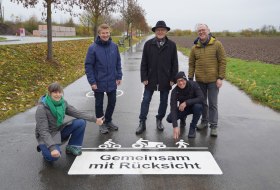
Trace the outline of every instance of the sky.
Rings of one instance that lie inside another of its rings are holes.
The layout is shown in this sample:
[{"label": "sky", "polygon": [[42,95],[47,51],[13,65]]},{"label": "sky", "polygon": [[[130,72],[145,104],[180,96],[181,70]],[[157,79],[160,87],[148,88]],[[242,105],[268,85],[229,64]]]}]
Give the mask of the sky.
[{"label": "sky", "polygon": [[[137,0],[139,5],[142,6],[146,13],[146,19],[149,26],[154,26],[158,20],[164,20],[171,29],[194,30],[195,25],[198,23],[206,23],[213,32],[228,30],[233,32],[248,28],[257,29],[265,25],[272,25],[279,29],[280,25],[280,0],[198,0]],[[36,15],[41,19],[41,13],[43,10],[41,2],[35,9],[33,8],[25,9],[21,4],[11,3],[10,0],[2,0],[2,4],[4,7],[5,20],[11,20],[11,15],[17,16],[24,20],[28,19],[32,15]],[[65,22],[71,16],[62,12],[57,12],[52,14],[55,22]],[[74,18],[75,21],[78,21],[78,18]],[[77,11],[81,12],[78,8]]]}]

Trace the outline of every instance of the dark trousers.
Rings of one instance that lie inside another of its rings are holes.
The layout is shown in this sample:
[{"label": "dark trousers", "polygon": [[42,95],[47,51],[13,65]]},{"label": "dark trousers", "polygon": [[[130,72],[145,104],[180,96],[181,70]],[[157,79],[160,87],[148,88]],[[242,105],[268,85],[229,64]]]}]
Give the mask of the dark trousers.
[{"label": "dark trousers", "polygon": [[[105,122],[111,122],[112,120],[112,116],[115,108],[116,102],[116,90],[115,90],[111,92],[106,92],[108,100],[107,106],[105,114]],[[104,96],[104,92],[94,92],[95,100],[95,105],[96,117],[99,118],[104,116],[103,105]]]},{"label": "dark trousers", "polygon": [[[140,114],[139,119],[142,121],[146,120],[147,118],[148,113],[150,104],[154,91],[149,90],[145,89],[144,91],[143,98],[141,105]],[[163,117],[165,116],[168,103],[168,100],[169,90],[165,91],[160,91],[160,102],[158,110],[158,114],[156,117],[157,119],[162,120]]]},{"label": "dark trousers", "polygon": [[[199,120],[202,113],[202,108],[203,110],[202,104],[193,104],[195,105],[187,106],[184,111],[179,111],[181,110],[177,109],[177,120],[179,119],[183,120],[189,115],[193,114],[193,117],[190,126],[191,128],[195,128]],[[171,113],[170,113],[167,118],[167,122],[172,123],[172,118]]]},{"label": "dark trousers", "polygon": [[208,83],[204,83],[198,82],[199,85],[204,95],[203,106],[202,119],[202,123],[209,123],[213,128],[217,127],[218,123],[218,98],[219,88],[217,88],[216,83],[217,82]]},{"label": "dark trousers", "polygon": [[[82,119],[76,119],[72,121],[72,123],[64,127],[64,129],[60,132],[61,134],[61,138],[62,142],[69,139],[68,145],[70,145],[80,147],[82,146],[85,130],[86,125],[86,121]],[[40,144],[39,147],[45,160],[48,161],[55,161],[59,159],[59,158],[51,156],[51,153],[47,146],[44,144]],[[60,145],[55,145],[56,147],[55,149],[59,151],[61,155]],[[70,140],[69,138],[70,136]]]}]

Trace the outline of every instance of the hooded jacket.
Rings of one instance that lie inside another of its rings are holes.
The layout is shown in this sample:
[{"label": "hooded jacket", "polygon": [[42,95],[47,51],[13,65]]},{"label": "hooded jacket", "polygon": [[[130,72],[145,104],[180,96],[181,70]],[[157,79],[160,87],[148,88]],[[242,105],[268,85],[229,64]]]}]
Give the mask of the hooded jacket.
[{"label": "hooded jacket", "polygon": [[196,104],[202,104],[204,96],[202,90],[201,90],[199,85],[194,81],[187,81],[187,83],[184,89],[179,88],[176,84],[176,87],[172,90],[171,95],[170,104],[171,110],[171,114],[173,127],[177,127],[178,125],[177,120],[178,102],[180,104],[184,102],[186,102],[187,107]]},{"label": "hooded jacket", "polygon": [[95,90],[98,92],[110,92],[116,90],[117,88],[116,80],[122,80],[122,75],[121,60],[118,48],[116,44],[112,42],[111,38],[105,42],[101,41],[100,37],[98,35],[95,42],[88,49],[85,61],[85,72],[87,76],[88,81],[90,85],[96,84],[98,89]]},{"label": "hooded jacket", "polygon": [[176,44],[170,40],[167,37],[164,44],[160,49],[157,44],[156,38],[151,39],[146,42],[144,46],[142,57],[140,70],[141,74],[141,82],[148,80],[148,84],[144,87],[150,90],[157,90],[162,91],[171,90],[170,81],[174,81],[174,78],[178,72],[178,61]]},{"label": "hooded jacket", "polygon": [[188,77],[193,79],[195,74],[196,81],[200,82],[205,83],[215,82],[218,78],[223,79],[225,78],[226,66],[226,56],[225,51],[220,41],[216,40],[216,38],[210,35],[210,39],[209,41],[205,46],[198,40],[195,41],[195,45],[192,47],[189,58],[189,72]]},{"label": "hooded jacket", "polygon": [[[53,116],[48,106],[45,101],[45,96],[42,96],[39,100],[38,105],[35,116],[36,124],[35,135],[38,142],[38,144],[46,144],[46,145],[51,151],[55,144],[61,144],[61,136],[60,131],[67,125],[71,124],[72,120],[68,121],[67,122],[65,118],[63,124],[59,126],[57,126],[56,118]],[[67,115],[76,118],[84,119],[89,121],[96,122],[96,120],[95,116],[86,113],[78,110],[72,106],[68,104],[66,100],[64,100],[65,102],[65,115]]]}]

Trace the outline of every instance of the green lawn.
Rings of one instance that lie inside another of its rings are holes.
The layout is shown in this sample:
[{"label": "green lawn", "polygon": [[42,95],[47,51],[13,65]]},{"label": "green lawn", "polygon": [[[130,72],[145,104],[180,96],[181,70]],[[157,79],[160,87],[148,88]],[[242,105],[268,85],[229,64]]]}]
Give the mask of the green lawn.
[{"label": "green lawn", "polygon": [[227,80],[238,87],[243,90],[255,100],[276,110],[280,111],[280,66],[278,65],[267,64],[255,61],[246,61],[238,59],[230,58],[229,57],[227,67]]},{"label": "green lawn", "polygon": [[[55,62],[49,62],[45,61],[47,50],[47,44],[43,43],[0,46],[0,76],[1,74],[0,83],[0,122],[16,114],[34,106],[37,102],[40,96],[45,93],[49,84],[56,81],[61,83],[65,87],[85,74],[84,69],[84,61],[88,47],[92,43],[92,39],[88,39],[86,40],[73,40],[69,41],[53,42],[53,50]],[[120,53],[128,49],[125,47],[120,47]],[[117,42],[118,38],[113,37],[113,41]],[[139,39],[134,39],[134,44],[137,40]]]},{"label": "green lawn", "polygon": [[0,37],[0,41],[3,41],[7,39],[3,37]]},{"label": "green lawn", "polygon": [[[238,59],[232,58],[228,58],[226,74],[226,80],[230,82],[238,87],[245,92],[254,100],[275,110],[280,111],[280,65],[268,64],[256,61],[249,61]],[[189,55],[190,50],[188,49],[179,47],[178,50],[183,52],[185,55]]]}]

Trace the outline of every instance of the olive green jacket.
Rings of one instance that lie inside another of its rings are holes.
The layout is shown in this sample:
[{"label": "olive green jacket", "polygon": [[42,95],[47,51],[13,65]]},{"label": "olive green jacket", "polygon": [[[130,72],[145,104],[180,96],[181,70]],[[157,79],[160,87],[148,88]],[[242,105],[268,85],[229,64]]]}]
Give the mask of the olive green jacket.
[{"label": "olive green jacket", "polygon": [[193,79],[195,74],[196,81],[206,83],[215,82],[218,78],[223,79],[225,78],[226,66],[226,58],[225,51],[220,41],[216,40],[215,38],[211,36],[211,38],[209,42],[206,46],[203,46],[199,40],[196,44],[192,47],[189,59],[189,72],[188,77]]}]

